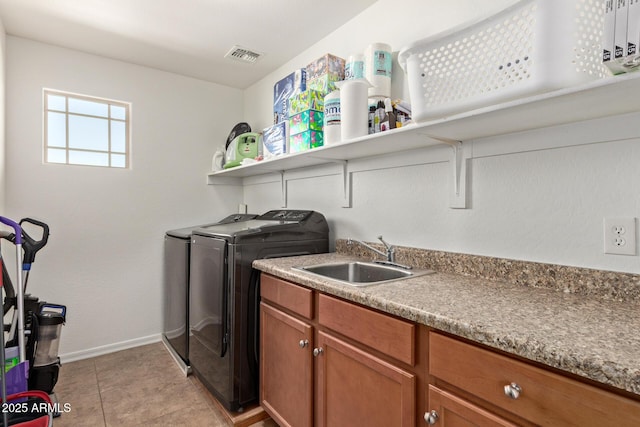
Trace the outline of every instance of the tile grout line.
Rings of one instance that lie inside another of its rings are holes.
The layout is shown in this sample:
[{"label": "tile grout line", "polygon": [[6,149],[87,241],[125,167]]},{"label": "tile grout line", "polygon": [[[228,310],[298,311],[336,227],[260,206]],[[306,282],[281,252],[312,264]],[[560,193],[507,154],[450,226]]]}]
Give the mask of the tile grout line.
[{"label": "tile grout line", "polygon": [[100,402],[101,412],[102,412],[103,424],[106,427],[107,425],[106,416],[104,408],[101,390],[100,386],[100,382],[99,378],[97,374],[97,366],[95,360],[92,361],[92,362],[94,369],[94,373],[96,380],[97,390]]}]

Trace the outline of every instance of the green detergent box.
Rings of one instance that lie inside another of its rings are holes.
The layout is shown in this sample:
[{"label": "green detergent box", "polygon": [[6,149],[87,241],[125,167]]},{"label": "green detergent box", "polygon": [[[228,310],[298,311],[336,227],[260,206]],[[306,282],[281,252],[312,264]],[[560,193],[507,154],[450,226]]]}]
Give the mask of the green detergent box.
[{"label": "green detergent box", "polygon": [[308,130],[298,134],[290,136],[290,152],[293,153],[305,151],[315,148],[323,146],[323,132],[321,131]]}]

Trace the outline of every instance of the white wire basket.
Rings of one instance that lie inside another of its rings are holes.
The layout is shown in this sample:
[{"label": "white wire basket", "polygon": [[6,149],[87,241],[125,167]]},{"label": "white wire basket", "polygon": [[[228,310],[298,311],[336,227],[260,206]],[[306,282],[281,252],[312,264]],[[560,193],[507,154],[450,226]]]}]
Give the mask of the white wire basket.
[{"label": "white wire basket", "polygon": [[527,96],[572,86],[610,75],[601,58],[604,17],[604,4],[602,0],[523,0],[484,20],[452,29],[417,42],[401,51],[397,59],[407,75],[413,120],[423,122]]}]

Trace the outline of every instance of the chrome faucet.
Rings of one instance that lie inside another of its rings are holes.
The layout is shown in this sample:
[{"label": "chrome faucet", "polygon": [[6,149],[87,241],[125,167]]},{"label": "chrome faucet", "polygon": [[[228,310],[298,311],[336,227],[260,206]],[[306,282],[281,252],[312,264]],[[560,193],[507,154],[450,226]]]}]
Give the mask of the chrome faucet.
[{"label": "chrome faucet", "polygon": [[386,260],[391,263],[395,263],[395,246],[389,244],[383,240],[383,235],[376,237],[382,242],[386,249],[386,253],[377,249],[362,241],[353,239],[348,239],[347,244],[349,245],[353,243],[357,243],[361,245],[382,256],[386,257]]}]

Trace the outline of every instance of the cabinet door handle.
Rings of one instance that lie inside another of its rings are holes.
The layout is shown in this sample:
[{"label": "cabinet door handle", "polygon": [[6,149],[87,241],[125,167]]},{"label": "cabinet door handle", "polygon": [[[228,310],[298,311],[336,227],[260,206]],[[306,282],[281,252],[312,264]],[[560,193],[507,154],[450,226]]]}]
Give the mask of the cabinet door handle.
[{"label": "cabinet door handle", "polygon": [[518,399],[521,393],[522,393],[522,389],[517,383],[511,382],[513,383],[504,386],[504,392],[506,396],[512,399]]},{"label": "cabinet door handle", "polygon": [[304,348],[308,346],[309,342],[308,340],[300,340],[299,343],[299,347],[304,349]]},{"label": "cabinet door handle", "polygon": [[323,350],[320,346],[319,348],[315,348],[313,351],[313,356],[316,357],[322,354],[323,352]]},{"label": "cabinet door handle", "polygon": [[434,410],[429,411],[431,412],[426,412],[424,415],[424,419],[428,425],[434,425],[437,421],[439,417],[438,413]]}]

